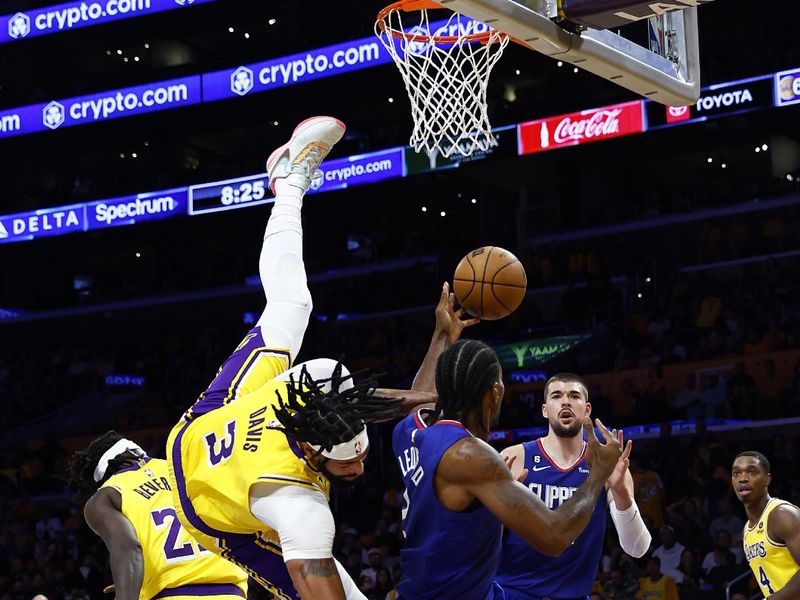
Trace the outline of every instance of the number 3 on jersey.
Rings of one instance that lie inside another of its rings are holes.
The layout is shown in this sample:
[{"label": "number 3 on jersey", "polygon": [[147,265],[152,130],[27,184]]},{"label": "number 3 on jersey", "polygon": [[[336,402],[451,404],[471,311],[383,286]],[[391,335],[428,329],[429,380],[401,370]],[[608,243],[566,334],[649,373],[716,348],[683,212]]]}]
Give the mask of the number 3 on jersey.
[{"label": "number 3 on jersey", "polygon": [[761,585],[766,587],[771,595],[774,593],[771,583],[766,574],[762,566],[759,566],[759,577]]},{"label": "number 3 on jersey", "polygon": [[165,508],[151,511],[151,516],[156,527],[160,529],[165,526],[169,527],[163,549],[166,563],[182,562],[195,559],[198,554],[210,552],[198,544],[196,552],[192,542],[188,542],[178,545],[179,539],[184,531],[173,508]]}]

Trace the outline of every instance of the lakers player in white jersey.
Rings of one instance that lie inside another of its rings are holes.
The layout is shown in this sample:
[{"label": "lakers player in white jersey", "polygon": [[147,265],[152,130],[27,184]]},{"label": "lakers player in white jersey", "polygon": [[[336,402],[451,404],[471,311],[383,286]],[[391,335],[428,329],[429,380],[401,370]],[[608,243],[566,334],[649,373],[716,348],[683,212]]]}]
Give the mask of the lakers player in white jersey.
[{"label": "lakers player in white jersey", "polygon": [[119,600],[142,600],[196,598],[207,600],[239,600],[246,597],[247,575],[241,568],[215,555],[194,542],[178,521],[167,476],[168,467],[165,460],[148,458],[139,446],[112,430],[92,442],[86,450],[75,452],[69,468],[69,484],[76,491],[75,502],[84,506],[84,514],[88,524],[104,541],[109,551],[116,596]]},{"label": "lakers player in white jersey", "polygon": [[795,600],[800,598],[800,509],[789,502],[770,496],[768,488],[771,482],[770,463],[764,455],[754,450],[740,453],[734,460],[732,471],[732,484],[735,493],[744,506],[749,521],[744,526],[743,543],[745,555],[765,598],[769,600]]}]

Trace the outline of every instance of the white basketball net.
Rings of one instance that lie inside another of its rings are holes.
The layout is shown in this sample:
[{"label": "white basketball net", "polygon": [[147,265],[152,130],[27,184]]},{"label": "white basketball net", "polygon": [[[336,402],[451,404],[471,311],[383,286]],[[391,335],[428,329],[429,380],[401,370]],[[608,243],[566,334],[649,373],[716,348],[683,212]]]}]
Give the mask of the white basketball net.
[{"label": "white basketball net", "polygon": [[[453,12],[444,26],[432,31],[427,10],[423,9],[408,14],[418,14],[420,18],[408,17],[414,24],[409,27],[404,26],[401,10],[393,10],[376,22],[375,31],[401,72],[411,105],[414,126],[410,143],[417,152],[424,149],[429,156],[439,153],[445,157],[457,153],[467,157],[477,150],[486,151],[497,144],[492,132],[487,112],[487,88],[491,72],[509,41],[509,37],[481,23]],[[488,40],[484,42],[472,41],[466,36],[477,33],[488,33]],[[435,39],[436,35],[457,37],[456,43],[444,43]],[[432,40],[416,41],[413,36],[431,36]],[[401,32],[412,38],[396,36],[391,32]]]}]

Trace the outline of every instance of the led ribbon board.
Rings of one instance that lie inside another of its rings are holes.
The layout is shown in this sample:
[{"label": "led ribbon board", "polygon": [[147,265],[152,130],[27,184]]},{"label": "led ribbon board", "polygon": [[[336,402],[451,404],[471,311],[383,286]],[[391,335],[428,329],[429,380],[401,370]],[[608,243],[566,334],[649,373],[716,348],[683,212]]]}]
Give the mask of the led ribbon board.
[{"label": "led ribbon board", "polygon": [[9,137],[105,121],[129,116],[199,104],[201,100],[201,79],[198,75],[104,92],[0,111],[0,138]]},{"label": "led ribbon board", "polygon": [[734,115],[755,110],[774,107],[775,101],[773,75],[766,75],[739,81],[709,86],[703,89],[702,94],[696,103],[690,106],[676,107],[668,107],[652,102],[647,102],[646,110],[649,129],[700,121]]},{"label": "led ribbon board", "polygon": [[20,40],[132,18],[213,2],[217,0],[100,0],[98,1],[75,1],[33,10],[11,14],[0,17],[0,44]]},{"label": "led ribbon board", "polygon": [[504,372],[508,372],[540,365],[551,358],[568,350],[576,345],[583,337],[578,335],[560,336],[542,339],[524,341],[508,344],[494,346]]},{"label": "led ribbon board", "polygon": [[[604,107],[502,127],[495,130],[503,135],[498,151],[504,157],[512,153],[505,138],[516,133],[519,155],[643,132],[649,129],[682,124],[772,106],[782,106],[800,102],[800,68],[779,73],[709,86],[696,105],[682,112],[677,119],[668,123],[664,106],[644,100],[651,123],[647,124],[642,111],[642,101]],[[246,206],[270,203],[272,199],[264,173],[234,179],[116,198],[0,216],[0,243],[10,243],[169,218],[230,210]],[[310,193],[341,189],[432,170],[456,168],[461,164],[446,160],[432,164],[406,163],[411,149],[400,147],[370,153],[326,161],[313,182]],[[0,113],[0,138],[3,134],[5,111]],[[774,86],[774,97],[767,92],[771,80]],[[153,85],[127,89],[151,89]],[[116,118],[112,110],[106,118]],[[38,114],[41,119],[41,107],[37,105]]]}]

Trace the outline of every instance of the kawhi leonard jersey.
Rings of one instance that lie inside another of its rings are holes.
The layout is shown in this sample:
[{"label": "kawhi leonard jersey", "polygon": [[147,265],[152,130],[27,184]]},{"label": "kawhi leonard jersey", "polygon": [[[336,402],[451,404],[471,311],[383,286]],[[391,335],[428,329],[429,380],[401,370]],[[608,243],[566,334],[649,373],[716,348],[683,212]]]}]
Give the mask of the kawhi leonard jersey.
[{"label": "kawhi leonard jersey", "polygon": [[784,504],[792,504],[777,498],[771,498],[758,521],[752,528],[747,522],[744,527],[743,542],[745,555],[765,598],[781,590],[786,584],[800,569],[786,545],[777,542],[771,539],[768,533],[768,523],[769,515],[778,507]]},{"label": "kawhi leonard jersey", "polygon": [[414,440],[417,432],[426,428],[428,422],[434,421],[435,409],[423,408],[413,412],[397,423],[393,430],[392,447],[400,468],[406,490],[404,494],[403,516],[408,506],[408,490],[413,484],[411,477],[414,473],[419,459],[418,450],[414,444]]},{"label": "kawhi leonard jersey", "polygon": [[502,528],[500,522],[482,504],[459,513],[449,510],[439,502],[434,489],[434,474],[443,455],[453,444],[472,435],[457,421],[441,420],[427,428],[416,412],[400,422],[394,430],[393,447],[401,466],[407,486],[403,511],[403,530],[406,537],[406,547],[401,552],[401,564],[403,575],[397,587],[400,597],[404,600],[452,600],[468,598],[478,600],[493,598],[495,593],[493,582],[499,556]]},{"label": "kawhi leonard jersey", "polygon": [[[604,491],[599,498],[587,527],[569,548],[557,557],[549,557],[536,551],[514,533],[508,532],[504,539],[496,581],[500,584],[509,600],[528,598],[550,597],[554,599],[585,597],[590,593],[597,570],[603,546],[607,519],[607,499]],[[577,462],[567,469],[560,469],[547,454],[540,439],[524,443],[524,467],[529,469],[529,474],[523,483],[539,497],[549,509],[554,510],[571,497],[588,477],[589,468],[585,458],[585,450]]]},{"label": "kawhi leonard jersey", "polygon": [[244,571],[232,563],[217,556],[197,543],[180,524],[174,507],[171,488],[168,478],[167,461],[147,458],[133,466],[122,469],[109,478],[102,486],[117,490],[122,497],[121,511],[131,523],[143,549],[144,571],[140,599],[191,597],[245,598],[247,577]]}]

